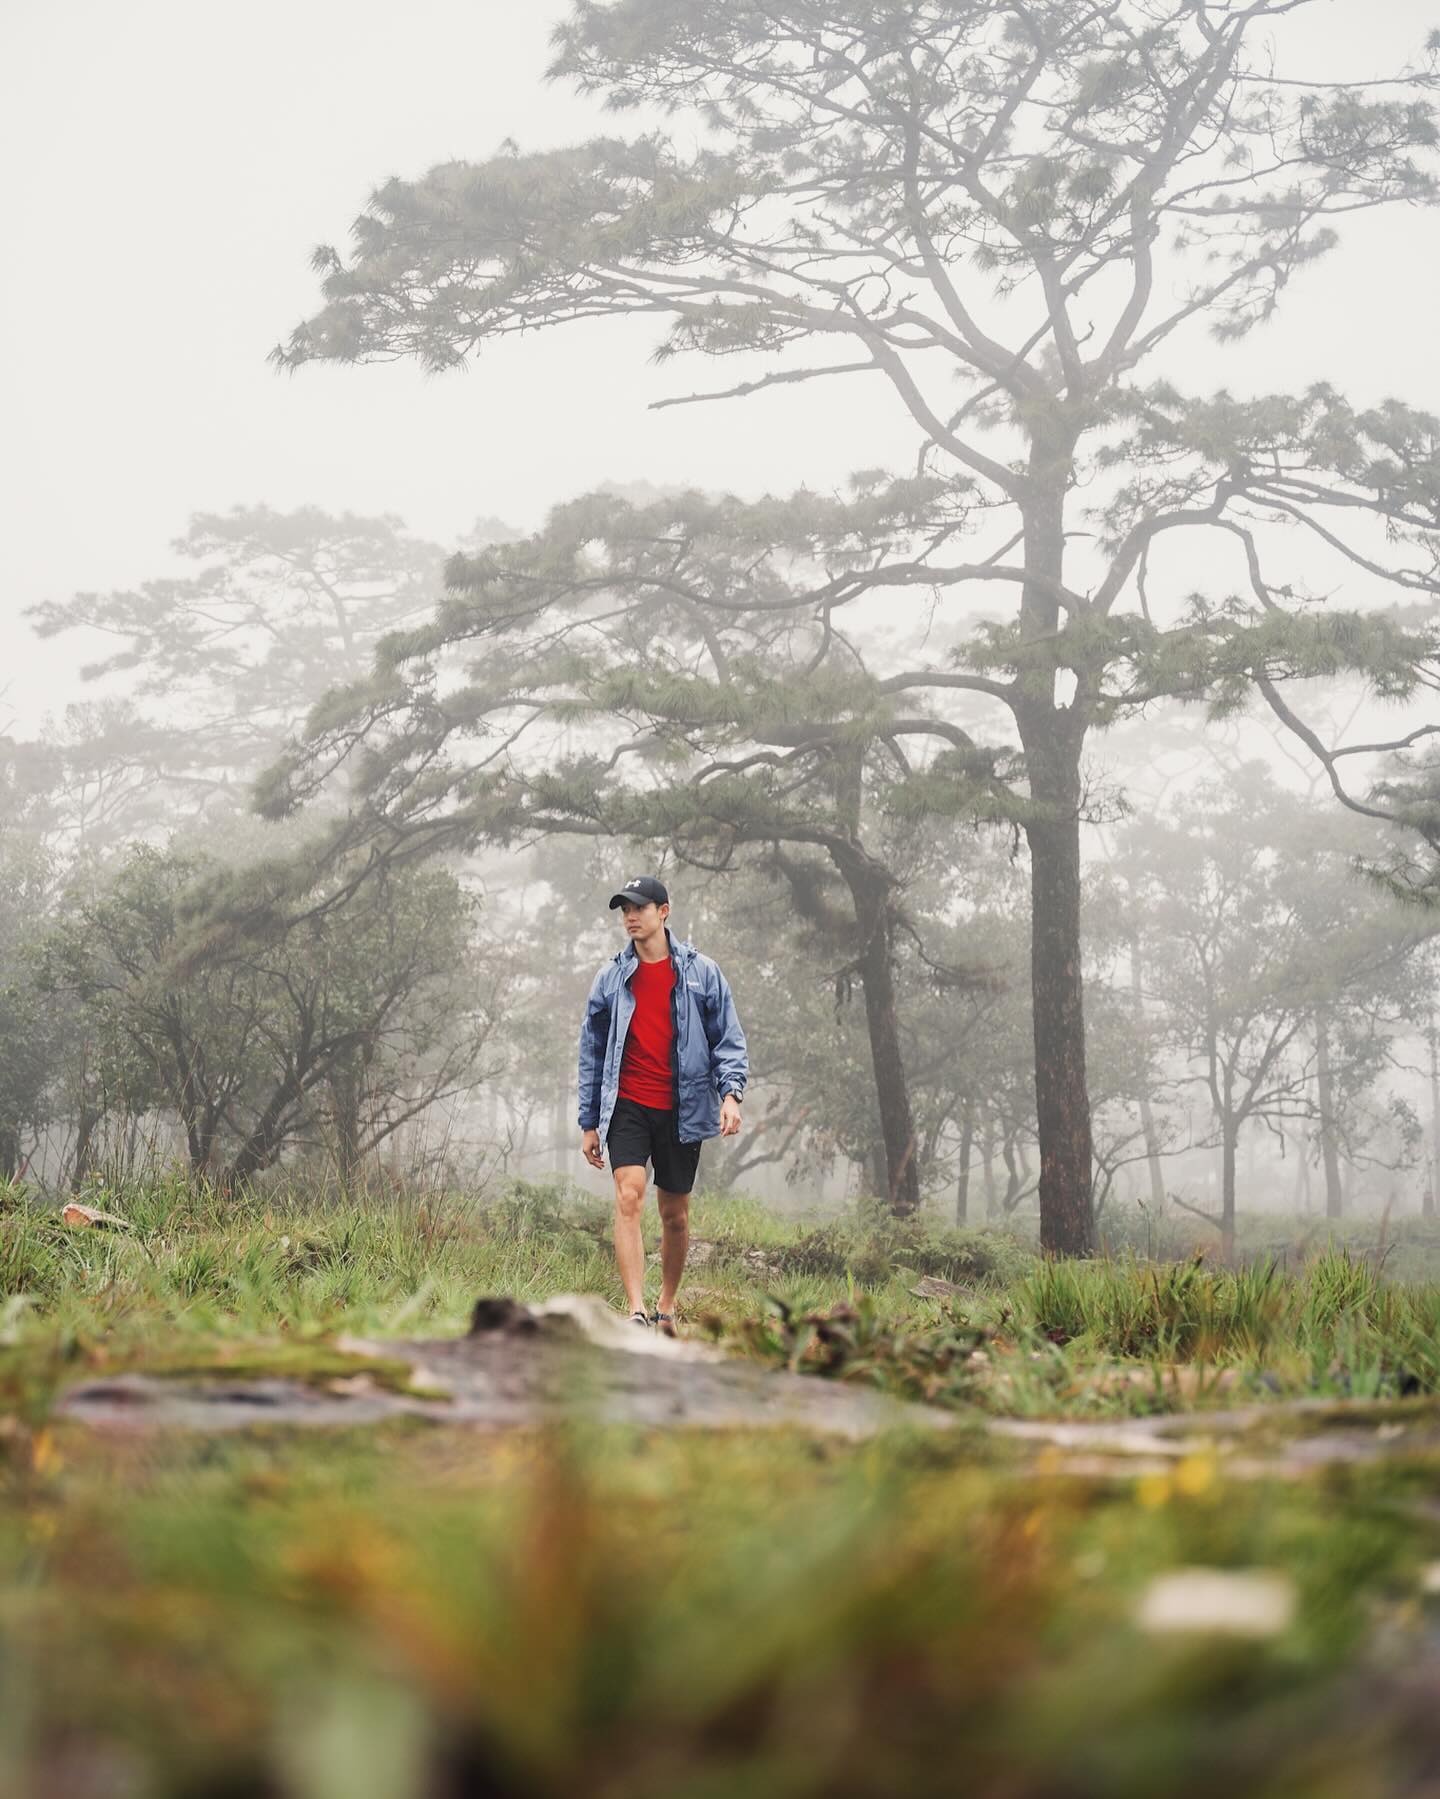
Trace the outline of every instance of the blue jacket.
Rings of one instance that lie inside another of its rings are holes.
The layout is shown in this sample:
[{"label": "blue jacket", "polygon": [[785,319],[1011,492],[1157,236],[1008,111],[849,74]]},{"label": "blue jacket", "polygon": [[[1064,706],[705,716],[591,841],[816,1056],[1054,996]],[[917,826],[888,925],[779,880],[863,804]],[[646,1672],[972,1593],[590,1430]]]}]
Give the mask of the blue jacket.
[{"label": "blue jacket", "polygon": [[[686,1142],[697,1142],[718,1135],[721,1095],[744,1091],[748,1073],[747,1046],[728,983],[717,965],[687,941],[677,943],[666,930],[676,977],[672,998],[679,1137]],[[617,1095],[621,1063],[635,1000],[629,984],[639,960],[631,942],[598,972],[588,999],[579,1042],[579,1125],[582,1131],[596,1128],[604,1144]]]}]

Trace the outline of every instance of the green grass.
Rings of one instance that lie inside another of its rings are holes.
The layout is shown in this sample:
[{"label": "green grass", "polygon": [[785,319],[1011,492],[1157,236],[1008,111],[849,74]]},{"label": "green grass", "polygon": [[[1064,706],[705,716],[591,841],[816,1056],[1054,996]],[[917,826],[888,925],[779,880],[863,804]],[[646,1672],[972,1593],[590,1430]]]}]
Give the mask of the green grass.
[{"label": "green grass", "polygon": [[1213,1270],[1197,1259],[1166,1265],[1134,1260],[1041,1264],[1018,1290],[1016,1306],[1033,1330],[1085,1362],[1104,1356],[1167,1363],[1203,1363],[1266,1376],[1263,1390],[1304,1388],[1317,1392],[1374,1396],[1440,1391],[1440,1287],[1395,1283],[1343,1248],[1329,1247],[1298,1271],[1289,1273],[1270,1260]]},{"label": "green grass", "polygon": [[[1438,1615],[1425,1572],[1440,1559],[1432,1395],[1440,1391],[1440,1288],[1394,1280],[1379,1257],[1323,1245],[1310,1261],[1047,1264],[1007,1237],[864,1215],[820,1225],[784,1222],[745,1199],[697,1199],[692,1234],[709,1247],[682,1292],[689,1327],[757,1360],[957,1408],[962,1429],[846,1445],[775,1431],[669,1434],[583,1426],[493,1438],[427,1424],[330,1434],[258,1428],[240,1437],[105,1436],[50,1418],[54,1396],[69,1380],[111,1369],[334,1375],[339,1331],[382,1337],[460,1332],[477,1295],[590,1291],[620,1304],[604,1214],[574,1191],[518,1185],[483,1204],[458,1193],[337,1204],[295,1186],[235,1202],[175,1181],[97,1192],[94,1202],[131,1220],[130,1232],[67,1229],[47,1205],[9,1199],[0,1229],[0,1792],[302,1799],[441,1799],[456,1794],[868,1795],[965,1792],[1030,1799],[1257,1793],[1380,1799],[1430,1754]],[[1131,1478],[1079,1473],[985,1435],[989,1414],[1099,1416],[1234,1403],[1236,1398],[1329,1397],[1398,1434],[1392,1459],[1288,1483],[1235,1477],[1212,1446]],[[1136,1608],[1156,1577],[1190,1565],[1282,1577],[1296,1598],[1293,1616],[1265,1637],[1146,1634]],[[936,1299],[911,1292],[924,1274],[954,1286]]]},{"label": "green grass", "polygon": [[[1323,1245],[1310,1261],[1287,1266],[1267,1257],[1220,1268],[1200,1258],[1151,1263],[1129,1253],[1086,1263],[1044,1262],[1011,1237],[866,1212],[820,1225],[784,1221],[745,1198],[698,1196],[692,1217],[697,1262],[680,1295],[688,1325],[750,1356],[938,1402],[1026,1414],[1142,1411],[1206,1399],[1206,1370],[1219,1374],[1211,1395],[1377,1397],[1440,1392],[1440,1285],[1399,1282],[1350,1248]],[[320,1348],[339,1331],[373,1336],[458,1334],[481,1293],[537,1300],[564,1291],[598,1294],[620,1307],[607,1211],[574,1189],[517,1184],[484,1202],[456,1193],[337,1203],[295,1186],[230,1199],[175,1179],[101,1191],[91,1197],[132,1224],[124,1233],[64,1226],[54,1205],[10,1196],[0,1224],[0,1387],[16,1405],[43,1408],[58,1385],[78,1371],[193,1359],[284,1342]],[[1178,1364],[1196,1371],[1178,1386],[1135,1379],[1136,1369],[1168,1370]],[[914,1291],[926,1275],[955,1289],[934,1299]]]}]

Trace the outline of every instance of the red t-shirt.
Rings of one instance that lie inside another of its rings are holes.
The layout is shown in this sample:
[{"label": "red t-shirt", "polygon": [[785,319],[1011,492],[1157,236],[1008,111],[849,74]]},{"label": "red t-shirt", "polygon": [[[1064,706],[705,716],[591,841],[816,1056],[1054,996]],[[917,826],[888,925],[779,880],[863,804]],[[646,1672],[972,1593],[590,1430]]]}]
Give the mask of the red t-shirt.
[{"label": "red t-shirt", "polygon": [[639,961],[630,982],[635,1008],[628,1028],[618,1087],[619,1096],[644,1106],[669,1110],[675,1105],[672,1053],[674,1037],[672,1002],[675,973],[673,960],[668,956],[657,962]]}]

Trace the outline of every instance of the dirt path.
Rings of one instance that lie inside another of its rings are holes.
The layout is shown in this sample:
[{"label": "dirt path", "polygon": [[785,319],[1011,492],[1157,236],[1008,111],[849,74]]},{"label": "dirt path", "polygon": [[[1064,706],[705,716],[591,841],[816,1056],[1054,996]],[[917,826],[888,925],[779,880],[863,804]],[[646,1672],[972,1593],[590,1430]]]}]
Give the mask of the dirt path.
[{"label": "dirt path", "polygon": [[[206,1433],[269,1426],[334,1429],[409,1417],[482,1430],[526,1428],[562,1417],[653,1428],[794,1429],[859,1441],[895,1427],[944,1432],[957,1426],[956,1413],[891,1399],[859,1386],[761,1368],[698,1342],[672,1342],[623,1320],[594,1296],[563,1296],[533,1309],[505,1299],[481,1301],[471,1334],[451,1339],[338,1340],[334,1346],[354,1361],[355,1371],[308,1379],[256,1371],[234,1377],[219,1369],[179,1377],[136,1373],[89,1381],[68,1390],[56,1413],[104,1430],[181,1429]],[[1440,1405],[1433,1401],[1380,1403],[1303,1400],[1224,1410],[1190,1410],[1149,1417],[1094,1420],[991,1418],[982,1430],[1038,1475],[1124,1478],[1171,1469],[1187,1457],[1210,1456],[1229,1479],[1300,1479],[1330,1465],[1440,1457]]]},{"label": "dirt path", "polygon": [[[303,1428],[349,1426],[406,1416],[483,1429],[521,1428],[565,1416],[645,1427],[795,1428],[858,1440],[901,1426],[931,1430],[953,1427],[953,1415],[928,1406],[904,1404],[858,1387],[766,1370],[697,1343],[672,1341],[627,1322],[590,1296],[566,1296],[531,1310],[507,1300],[481,1302],[482,1328],[457,1339],[365,1341],[341,1338],[337,1346],[356,1356],[358,1373],[317,1382],[270,1376],[228,1378],[222,1373],[181,1379],[134,1374],[89,1381],[67,1391],[57,1415],[111,1430],[190,1429],[208,1432],[271,1425]],[[407,1363],[410,1379],[401,1391],[363,1371],[366,1360]]]}]

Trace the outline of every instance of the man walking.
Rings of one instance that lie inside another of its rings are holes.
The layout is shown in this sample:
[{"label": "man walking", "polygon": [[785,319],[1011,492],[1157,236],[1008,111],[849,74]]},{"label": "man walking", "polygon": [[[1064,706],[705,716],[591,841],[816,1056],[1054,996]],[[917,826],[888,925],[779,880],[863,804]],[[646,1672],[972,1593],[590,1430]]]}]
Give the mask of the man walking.
[{"label": "man walking", "polygon": [[[675,1335],[675,1303],[688,1249],[689,1200],[703,1139],[738,1134],[748,1068],[746,1044],[728,984],[717,965],[687,942],[675,943],[668,929],[669,894],[654,876],[630,878],[609,900],[610,910],[620,909],[628,944],[598,972],[589,995],[579,1043],[579,1120],[583,1155],[593,1168],[602,1168],[607,1147],[615,1185],[615,1255],[633,1321]],[[657,1310],[648,1315],[644,1297],[645,1262],[640,1223],[649,1162],[654,1168],[661,1223],[661,1289]]]}]

